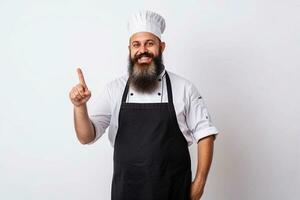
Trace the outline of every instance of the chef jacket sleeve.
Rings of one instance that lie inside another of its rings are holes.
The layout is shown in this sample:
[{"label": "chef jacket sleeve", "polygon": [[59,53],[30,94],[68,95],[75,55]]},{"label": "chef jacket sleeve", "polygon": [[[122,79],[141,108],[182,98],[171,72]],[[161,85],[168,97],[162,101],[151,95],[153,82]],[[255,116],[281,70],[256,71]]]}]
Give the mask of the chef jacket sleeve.
[{"label": "chef jacket sleeve", "polygon": [[92,144],[98,140],[105,132],[110,123],[111,117],[111,113],[110,96],[109,91],[107,85],[106,85],[104,89],[98,94],[96,94],[95,98],[91,101],[89,106],[88,107],[88,114],[94,128],[96,135],[95,139],[89,143],[86,144]]},{"label": "chef jacket sleeve", "polygon": [[210,115],[202,97],[199,92],[195,85],[191,83],[189,89],[187,93],[188,94],[186,106],[186,122],[189,129],[194,138],[198,143],[200,139],[201,139],[210,135],[215,135],[215,137],[218,133],[217,129],[212,123]]}]

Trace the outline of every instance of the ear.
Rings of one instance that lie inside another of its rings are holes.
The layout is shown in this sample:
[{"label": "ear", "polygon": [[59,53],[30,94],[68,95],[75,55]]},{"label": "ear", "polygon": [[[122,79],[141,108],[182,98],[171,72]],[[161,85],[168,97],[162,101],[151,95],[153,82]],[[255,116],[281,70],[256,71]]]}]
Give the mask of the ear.
[{"label": "ear", "polygon": [[131,58],[131,48],[129,44],[128,47],[128,54]]},{"label": "ear", "polygon": [[161,52],[165,51],[164,50],[166,45],[165,42],[161,42],[160,44],[161,48]]},{"label": "ear", "polygon": [[131,36],[129,39],[128,48],[128,49],[130,53],[130,48],[131,40]]}]

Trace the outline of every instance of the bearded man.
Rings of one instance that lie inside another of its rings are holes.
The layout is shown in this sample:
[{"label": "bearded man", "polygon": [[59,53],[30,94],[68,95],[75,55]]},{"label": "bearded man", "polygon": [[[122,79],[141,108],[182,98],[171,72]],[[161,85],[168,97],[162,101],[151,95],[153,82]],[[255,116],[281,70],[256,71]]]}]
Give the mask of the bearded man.
[{"label": "bearded man", "polygon": [[[161,41],[161,35],[165,29],[165,19],[160,15],[150,11],[141,11],[133,15],[128,24],[129,34],[129,61],[127,74],[108,83],[102,93],[96,96],[94,103],[88,110],[86,103],[92,95],[85,82],[82,71],[78,68],[79,84],[72,88],[69,95],[74,107],[74,124],[77,137],[82,144],[92,144],[100,138],[109,126],[109,139],[114,150],[114,167],[111,190],[111,200],[199,200],[202,195],[211,164],[213,153],[213,144],[218,131],[212,124],[210,116],[202,98],[194,84],[182,77],[165,69],[162,58],[162,54],[165,48],[165,43]],[[198,152],[197,171],[193,180],[192,178],[190,154],[188,148],[193,142],[197,142]]]}]

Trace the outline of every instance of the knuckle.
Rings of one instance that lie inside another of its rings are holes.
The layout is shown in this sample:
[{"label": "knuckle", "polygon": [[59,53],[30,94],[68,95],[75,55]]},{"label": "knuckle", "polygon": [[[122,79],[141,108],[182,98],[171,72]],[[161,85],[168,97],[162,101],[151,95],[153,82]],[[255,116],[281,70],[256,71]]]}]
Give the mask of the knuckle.
[{"label": "knuckle", "polygon": [[80,83],[76,85],[76,89],[78,89],[82,88],[82,85]]}]

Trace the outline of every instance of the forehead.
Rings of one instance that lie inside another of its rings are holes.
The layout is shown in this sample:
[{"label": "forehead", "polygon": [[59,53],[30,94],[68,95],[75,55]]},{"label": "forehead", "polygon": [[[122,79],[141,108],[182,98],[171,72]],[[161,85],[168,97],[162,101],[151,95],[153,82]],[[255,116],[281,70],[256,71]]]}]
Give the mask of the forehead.
[{"label": "forehead", "polygon": [[158,41],[160,40],[153,34],[148,32],[139,32],[134,34],[130,37],[130,42],[135,42],[133,41],[141,42],[149,40]]}]

